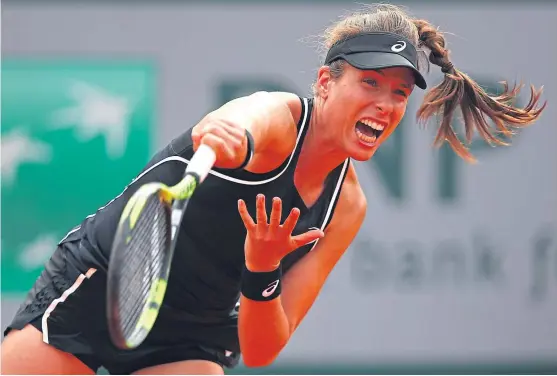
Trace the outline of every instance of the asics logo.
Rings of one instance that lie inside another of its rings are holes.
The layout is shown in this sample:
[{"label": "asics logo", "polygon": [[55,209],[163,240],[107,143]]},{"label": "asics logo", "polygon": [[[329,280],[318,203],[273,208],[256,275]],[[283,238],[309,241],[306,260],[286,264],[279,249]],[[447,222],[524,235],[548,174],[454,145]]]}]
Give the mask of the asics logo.
[{"label": "asics logo", "polygon": [[406,42],[402,41],[397,41],[397,43],[392,46],[391,49],[392,51],[397,53],[403,51],[406,47]]},{"label": "asics logo", "polygon": [[266,298],[272,295],[278,286],[279,284],[279,280],[274,280],[276,281],[271,282],[266,289],[262,292],[262,296]]}]

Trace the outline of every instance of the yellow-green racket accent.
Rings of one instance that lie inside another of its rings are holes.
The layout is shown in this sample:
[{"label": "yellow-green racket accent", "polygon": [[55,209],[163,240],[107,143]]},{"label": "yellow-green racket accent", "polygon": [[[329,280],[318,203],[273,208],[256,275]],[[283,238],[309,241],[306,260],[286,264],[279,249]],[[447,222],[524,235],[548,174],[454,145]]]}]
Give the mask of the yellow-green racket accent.
[{"label": "yellow-green racket accent", "polygon": [[174,200],[184,200],[191,197],[197,185],[197,181],[195,177],[187,174],[176,186],[169,187],[161,183],[149,183],[141,186],[135,194],[129,200],[122,213],[119,224],[121,226],[128,218],[132,229],[142,211],[149,196],[156,194],[160,197],[161,201],[169,205],[171,205]]},{"label": "yellow-green racket accent", "polygon": [[172,187],[168,188],[167,193],[168,191],[169,196],[176,200],[183,200],[188,199],[192,196],[194,191],[197,186],[197,180],[193,175],[188,175],[176,185]]}]

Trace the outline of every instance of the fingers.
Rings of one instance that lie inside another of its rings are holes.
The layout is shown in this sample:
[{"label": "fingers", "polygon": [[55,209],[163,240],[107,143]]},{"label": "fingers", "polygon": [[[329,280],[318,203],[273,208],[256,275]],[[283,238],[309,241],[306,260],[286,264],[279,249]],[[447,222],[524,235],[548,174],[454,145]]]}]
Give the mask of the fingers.
[{"label": "fingers", "polygon": [[241,143],[245,137],[245,129],[243,128],[237,127],[225,122],[221,122],[220,124],[223,129],[227,131],[229,135],[233,137]]},{"label": "fingers", "polygon": [[265,196],[262,194],[258,194],[256,200],[256,216],[257,224],[266,227],[267,223],[267,216],[265,204]]},{"label": "fingers", "polygon": [[217,156],[224,156],[228,160],[232,160],[235,158],[235,154],[233,148],[224,140],[222,138],[211,133],[207,133],[202,138],[201,143],[205,144],[209,146],[216,152]]},{"label": "fingers", "polygon": [[242,145],[245,138],[245,129],[234,124],[218,119],[207,119],[192,128],[192,139],[196,140],[201,138],[207,134],[213,134],[220,137],[228,143],[236,145]]},{"label": "fingers", "polygon": [[307,232],[296,236],[291,239],[292,245],[292,249],[296,249],[323,237],[324,237],[324,235],[323,231],[319,230],[311,230]]},{"label": "fingers", "polygon": [[[254,222],[248,212],[244,200],[239,200],[238,209],[245,224],[252,224],[265,231],[269,228],[274,232],[279,229],[280,229],[282,233],[291,234],[295,228],[300,215],[300,211],[297,207],[292,209],[289,215],[281,226],[282,206],[282,202],[280,198],[274,196],[272,203],[272,208],[270,216],[270,221],[268,224],[268,218],[266,208],[266,202],[264,194],[258,194],[256,198],[256,218]],[[320,232],[319,230],[317,234],[311,233],[314,235],[319,236]]]},{"label": "fingers", "polygon": [[270,217],[270,225],[272,229],[277,229],[280,225],[282,209],[282,202],[280,198],[274,196],[272,204],[272,209]]},{"label": "fingers", "polygon": [[195,149],[202,143],[211,147],[217,153],[217,160],[216,167],[233,168],[241,163],[245,159],[247,144],[245,133],[245,129],[234,124],[218,119],[207,119],[193,127],[191,135]]},{"label": "fingers", "polygon": [[293,208],[290,213],[288,217],[286,219],[283,224],[283,230],[290,234],[294,229],[299,218],[300,214],[300,210],[297,208]]},{"label": "fingers", "polygon": [[246,205],[244,201],[240,199],[238,202],[238,210],[247,231],[252,231],[255,227],[256,225],[248,211]]},{"label": "fingers", "polygon": [[197,131],[194,129],[191,134],[192,140],[195,143],[193,144],[198,144],[200,142],[201,138],[201,134]]},{"label": "fingers", "polygon": [[234,134],[234,129],[230,126],[229,126],[224,123],[218,123],[220,124],[211,125],[206,128],[206,133],[213,134],[221,138],[228,144],[235,148],[242,146],[242,138]]}]

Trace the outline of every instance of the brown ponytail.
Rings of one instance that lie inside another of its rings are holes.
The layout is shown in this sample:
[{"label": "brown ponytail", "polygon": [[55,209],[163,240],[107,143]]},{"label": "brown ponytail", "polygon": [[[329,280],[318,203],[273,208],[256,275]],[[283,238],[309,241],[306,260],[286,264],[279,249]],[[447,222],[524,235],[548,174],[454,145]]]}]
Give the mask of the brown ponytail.
[{"label": "brown ponytail", "polygon": [[[521,128],[529,125],[538,119],[546,105],[538,106],[542,90],[531,87],[531,96],[527,105],[523,108],[514,107],[512,103],[518,94],[522,85],[511,87],[505,81],[503,93],[497,96],[491,96],[468,76],[454,67],[449,58],[449,52],[445,47],[445,39],[441,33],[428,22],[424,20],[413,20],[418,30],[419,46],[425,47],[430,51],[429,60],[432,64],[439,66],[444,74],[444,79],[439,85],[428,91],[420,108],[417,113],[418,121],[424,123],[435,114],[441,114],[440,124],[435,140],[435,144],[440,146],[446,140],[456,153],[469,162],[476,161],[468,149],[460,140],[451,125],[455,111],[459,105],[463,116],[466,140],[469,145],[475,130],[487,142],[492,145],[508,145],[495,135],[499,134],[507,138],[514,134],[512,128]],[[494,123],[496,129],[490,129],[489,119]]]}]

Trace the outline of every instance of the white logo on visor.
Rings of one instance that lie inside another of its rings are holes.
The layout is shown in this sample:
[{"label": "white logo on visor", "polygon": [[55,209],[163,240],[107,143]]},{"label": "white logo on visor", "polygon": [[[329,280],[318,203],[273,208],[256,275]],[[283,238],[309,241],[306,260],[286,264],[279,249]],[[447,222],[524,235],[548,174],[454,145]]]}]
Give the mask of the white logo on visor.
[{"label": "white logo on visor", "polygon": [[402,41],[397,41],[397,43],[392,46],[391,49],[394,52],[398,53],[402,51],[406,48],[406,42]]}]

